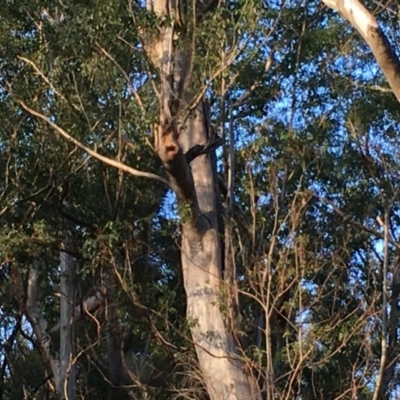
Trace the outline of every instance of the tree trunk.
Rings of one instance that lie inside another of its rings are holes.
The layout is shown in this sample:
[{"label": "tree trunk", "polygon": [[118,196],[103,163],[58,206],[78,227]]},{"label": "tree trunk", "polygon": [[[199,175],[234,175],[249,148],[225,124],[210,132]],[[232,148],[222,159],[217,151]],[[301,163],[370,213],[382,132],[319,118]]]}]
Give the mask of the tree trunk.
[{"label": "tree trunk", "polygon": [[389,316],[388,327],[388,355],[384,369],[379,394],[379,399],[390,398],[391,389],[393,389],[396,370],[399,364],[399,352],[400,348],[398,328],[400,320],[400,310],[398,306],[398,300],[400,297],[400,256],[397,256],[394,261],[392,272],[392,278],[390,298],[390,308],[388,312]]},{"label": "tree trunk", "polygon": [[75,288],[74,284],[75,274],[75,264],[73,256],[61,250],[60,255],[60,273],[61,271],[60,288],[61,293],[60,302],[60,363],[60,372],[59,387],[57,387],[58,396],[60,400],[75,400],[75,368],[73,364],[74,360],[74,316],[74,306]]},{"label": "tree trunk", "polygon": [[[39,270],[39,263],[36,259],[30,269],[26,294],[26,303],[24,306],[20,300],[20,309],[24,309],[25,314],[31,325],[35,334],[38,347],[50,367],[53,376],[55,389],[58,399],[62,399],[75,400],[75,370],[73,366],[74,318],[74,285],[75,263],[72,256],[62,250],[60,253],[60,269],[61,275],[60,290],[61,294],[60,305],[60,321],[54,328],[49,330],[47,321],[40,310],[38,294],[40,277]],[[54,356],[51,351],[51,333],[55,333],[58,330],[60,335],[59,357]],[[17,293],[23,293],[22,283],[18,271],[14,278]]]},{"label": "tree trunk", "polygon": [[[36,337],[38,347],[50,367],[53,377],[56,390],[61,387],[60,372],[60,366],[59,359],[52,354],[50,350],[51,338],[47,331],[48,324],[41,311],[38,304],[39,274],[39,263],[36,259],[30,268],[26,296],[25,314],[32,327]],[[22,292],[22,283],[19,276],[16,277],[17,287],[20,287],[19,292]]]},{"label": "tree trunk", "polygon": [[176,17],[182,18],[181,5],[169,0],[147,1],[147,8],[154,11],[160,18],[170,16],[172,21],[169,26],[162,26],[158,39],[150,43],[144,38],[146,51],[160,72],[161,83],[160,92],[160,122],[155,132],[156,148],[166,170],[170,184],[177,196],[182,225],[181,257],[185,289],[187,297],[187,315],[205,385],[211,400],[234,399],[246,400],[259,398],[256,382],[247,374],[235,348],[232,335],[224,324],[224,319],[220,309],[220,287],[222,283],[221,252],[217,221],[215,167],[212,162],[210,154],[204,154],[194,158],[190,165],[184,153],[198,145],[206,146],[214,140],[209,133],[209,128],[202,102],[194,106],[189,118],[184,118],[188,111],[188,105],[193,103],[195,95],[190,87],[191,57],[187,48],[176,48],[177,34],[174,30],[174,25],[183,22]]},{"label": "tree trunk", "polygon": [[[187,318],[194,323],[191,330],[204,380],[209,394],[212,399],[251,399],[256,398],[256,387],[250,384],[243,369],[243,365],[237,356],[233,338],[224,324],[224,319],[219,306],[221,299],[220,286],[222,282],[220,242],[218,234],[213,166],[209,155],[203,155],[194,160],[191,164],[196,194],[198,199],[201,221],[202,215],[206,216],[205,228],[199,223],[187,222],[182,225],[182,264],[184,281],[187,298]],[[203,136],[196,143],[203,143],[207,141],[204,127],[205,121],[197,114],[192,125],[185,133],[192,136]]]}]

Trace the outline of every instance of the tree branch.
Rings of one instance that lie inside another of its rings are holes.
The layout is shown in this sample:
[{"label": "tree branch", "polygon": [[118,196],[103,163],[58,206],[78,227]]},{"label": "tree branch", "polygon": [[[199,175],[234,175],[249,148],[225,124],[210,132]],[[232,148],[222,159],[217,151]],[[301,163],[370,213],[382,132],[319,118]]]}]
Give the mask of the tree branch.
[{"label": "tree branch", "polygon": [[387,80],[392,90],[400,103],[400,62],[396,54],[385,35],[379,26],[375,17],[357,0],[322,0],[323,3],[330,8],[335,10],[353,26],[361,35],[367,43]]},{"label": "tree branch", "polygon": [[[358,222],[350,220],[348,216],[330,200],[326,198],[317,196],[318,195],[314,194],[315,197],[323,203],[328,205],[331,206],[336,213],[337,214],[344,219],[350,224],[354,226],[367,233],[371,234],[377,238],[384,239],[384,234],[373,229],[365,226],[362,224]],[[390,236],[389,235],[388,241],[390,244],[399,249],[400,249],[400,244],[399,244]]]},{"label": "tree branch", "polygon": [[157,180],[169,186],[169,182],[164,178],[155,174],[138,170],[128,166],[127,165],[104,156],[89,148],[73,137],[43,114],[33,109],[28,106],[22,101],[18,99],[18,102],[25,111],[47,123],[49,125],[60,135],[78,147],[83,150],[92,157],[108,165],[121,170],[133,176],[140,177]]},{"label": "tree branch", "polygon": [[[85,314],[89,313],[91,314],[102,305],[103,301],[106,294],[106,288],[102,286],[97,289],[94,295],[89,297],[80,304],[76,306],[73,314],[73,321],[70,323],[75,323],[81,319]],[[54,326],[48,330],[49,335],[50,334],[56,333],[60,328],[61,325],[60,322]]]}]

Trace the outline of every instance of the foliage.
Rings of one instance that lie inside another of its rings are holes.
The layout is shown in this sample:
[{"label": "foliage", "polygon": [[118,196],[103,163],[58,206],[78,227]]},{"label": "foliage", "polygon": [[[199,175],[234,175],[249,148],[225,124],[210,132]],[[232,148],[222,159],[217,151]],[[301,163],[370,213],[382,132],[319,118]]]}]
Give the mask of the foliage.
[{"label": "foliage", "polygon": [[[211,106],[213,126],[228,138],[230,125],[235,134],[235,200],[249,224],[234,223],[235,258],[241,315],[237,337],[243,359],[271,398],[331,399],[372,398],[381,354],[383,252],[387,245],[391,278],[388,344],[390,354],[399,354],[399,316],[396,294],[399,240],[399,183],[398,106],[361,39],[318,1],[285,2],[247,0],[224,2],[197,22],[187,20],[187,28],[176,40],[184,45],[193,39],[194,53],[193,88],[206,96]],[[50,125],[21,109],[21,101],[44,114],[87,147],[139,170],[164,174],[152,146],[151,129],[157,117],[157,72],[143,51],[142,35],[154,36],[160,24],[169,24],[142,8],[140,2],[27,0],[4,1],[0,18],[1,85],[0,90],[0,266],[1,370],[0,395],[1,399],[48,398],[54,394],[48,379],[51,374],[38,337],[25,315],[29,274],[35,261],[40,263],[39,307],[51,329],[59,320],[58,288],[60,284],[59,255],[65,231],[73,237],[70,252],[77,262],[76,305],[80,305],[100,287],[108,287],[103,306],[76,323],[77,397],[89,399],[124,398],[128,399],[207,398],[189,332],[194,321],[185,320],[186,305],[180,266],[180,223],[170,190],[158,181],[134,178],[95,160],[58,135]],[[378,16],[394,43],[400,39],[394,5],[390,3]],[[398,357],[393,357],[393,373],[386,385],[388,400],[400,392]],[[118,347],[129,377],[113,372],[112,355]],[[218,157],[218,173],[226,179],[226,149]],[[383,243],[383,224],[389,224],[391,243]],[[57,351],[57,333],[51,333],[53,352]],[[384,212],[389,209],[389,221],[384,222]]]}]

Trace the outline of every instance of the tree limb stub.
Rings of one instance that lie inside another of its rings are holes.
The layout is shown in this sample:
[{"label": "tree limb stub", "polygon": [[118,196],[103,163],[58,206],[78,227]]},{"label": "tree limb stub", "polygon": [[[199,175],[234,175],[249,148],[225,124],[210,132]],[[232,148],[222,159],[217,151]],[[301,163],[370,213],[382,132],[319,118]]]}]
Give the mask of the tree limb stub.
[{"label": "tree limb stub", "polygon": [[163,164],[169,179],[170,185],[176,194],[179,206],[184,207],[188,206],[191,211],[191,218],[193,222],[197,222],[201,214],[196,193],[193,175],[185,154],[184,154],[178,141],[179,135],[175,123],[168,123],[166,128],[159,127],[159,138],[157,146],[157,152]]},{"label": "tree limb stub", "polygon": [[400,102],[400,61],[382,30],[379,26],[375,17],[357,0],[321,0],[325,5],[336,11],[352,25],[362,36],[371,49],[372,52],[398,101]]},{"label": "tree limb stub", "polygon": [[219,137],[215,137],[217,138],[210,138],[210,140],[206,143],[202,145],[196,145],[190,148],[185,154],[186,159],[189,164],[196,158],[201,155],[207,154],[210,153],[215,150],[223,144],[223,139]]}]

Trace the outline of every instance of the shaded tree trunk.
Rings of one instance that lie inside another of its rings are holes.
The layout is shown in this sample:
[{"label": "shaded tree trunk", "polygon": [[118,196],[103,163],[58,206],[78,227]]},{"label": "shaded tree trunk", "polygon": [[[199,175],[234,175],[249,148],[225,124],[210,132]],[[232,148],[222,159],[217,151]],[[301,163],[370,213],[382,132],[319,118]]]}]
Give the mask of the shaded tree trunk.
[{"label": "shaded tree trunk", "polygon": [[[30,323],[35,334],[37,345],[48,365],[53,376],[56,391],[61,388],[60,369],[60,364],[59,359],[52,354],[50,346],[51,342],[51,338],[47,330],[48,325],[47,321],[44,317],[38,303],[38,295],[40,274],[39,273],[39,263],[36,259],[30,268],[26,296],[25,315]],[[22,292],[22,283],[19,276],[17,278],[17,284],[20,288],[19,291]]]},{"label": "shaded tree trunk", "polygon": [[396,370],[400,360],[399,352],[400,348],[398,328],[400,320],[400,310],[398,303],[400,296],[400,257],[397,256],[394,262],[392,274],[392,279],[390,299],[390,306],[388,322],[388,356],[385,364],[382,378],[382,382],[379,393],[379,398],[389,398],[394,381]]},{"label": "shaded tree trunk", "polygon": [[[25,309],[25,313],[35,333],[37,345],[51,369],[58,399],[62,400],[66,399],[71,400],[75,400],[75,369],[73,365],[74,353],[73,349],[74,337],[74,288],[75,262],[72,256],[66,252],[60,251],[60,271],[61,275],[60,284],[60,322],[52,329],[48,329],[48,323],[39,307],[39,301],[38,294],[40,277],[39,270],[39,263],[36,259],[30,269],[26,297],[26,306],[21,306]],[[57,358],[51,351],[51,332],[58,331],[60,335],[59,355]],[[22,283],[17,283],[20,292],[22,292]],[[21,282],[18,276],[16,281]]]},{"label": "shaded tree trunk", "polygon": [[61,296],[60,301],[60,338],[59,387],[56,388],[60,399],[75,400],[75,391],[76,381],[75,376],[74,357],[75,323],[74,325],[75,291],[75,262],[72,256],[66,252],[60,251],[60,270],[61,274],[60,285]]}]

